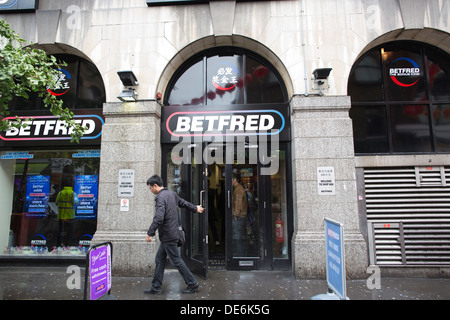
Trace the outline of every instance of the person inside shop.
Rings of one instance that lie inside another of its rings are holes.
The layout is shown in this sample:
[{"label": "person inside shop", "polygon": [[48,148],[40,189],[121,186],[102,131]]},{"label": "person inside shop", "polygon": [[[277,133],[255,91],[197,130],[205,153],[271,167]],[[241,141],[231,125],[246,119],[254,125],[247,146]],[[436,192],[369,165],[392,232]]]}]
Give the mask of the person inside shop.
[{"label": "person inside shop", "polygon": [[248,206],[247,193],[243,186],[239,183],[239,176],[234,172],[232,177],[233,195],[232,203],[233,237],[233,250],[236,256],[245,256],[247,252],[247,214]]},{"label": "person inside shop", "polygon": [[58,209],[58,213],[57,217],[59,222],[58,243],[61,247],[69,245],[72,235],[72,221],[75,215],[75,207],[78,201],[77,196],[73,189],[73,176],[69,175],[65,175],[62,180],[62,185],[63,189],[59,192],[55,201]]},{"label": "person inside shop", "polygon": [[217,208],[215,202],[217,197],[216,190],[212,188],[211,188],[211,180],[207,180],[210,182],[208,184],[210,187],[208,190],[208,222],[211,229],[214,241],[216,246],[220,245],[219,237],[216,224],[217,220],[217,216],[218,216],[216,208]]},{"label": "person inside shop", "polygon": [[148,179],[147,183],[152,193],[156,195],[156,209],[153,221],[147,232],[146,241],[151,242],[158,229],[160,244],[155,257],[155,270],[151,288],[143,290],[147,294],[162,294],[162,285],[166,260],[168,256],[170,261],[178,270],[187,285],[186,289],[182,290],[182,293],[193,293],[197,291],[199,287],[198,282],[186,265],[180,256],[177,243],[179,238],[179,220],[178,207],[182,208],[186,208],[194,212],[203,213],[204,209],[200,205],[197,206],[181,198],[173,191],[163,187],[163,181],[157,174]]}]

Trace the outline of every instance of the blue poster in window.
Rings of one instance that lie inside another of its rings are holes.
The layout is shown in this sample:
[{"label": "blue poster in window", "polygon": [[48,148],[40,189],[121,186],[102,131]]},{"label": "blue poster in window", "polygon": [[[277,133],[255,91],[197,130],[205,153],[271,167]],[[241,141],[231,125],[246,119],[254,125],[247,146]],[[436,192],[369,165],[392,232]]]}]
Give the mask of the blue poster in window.
[{"label": "blue poster in window", "polygon": [[343,228],[343,224],[329,219],[325,219],[326,256],[326,266],[328,287],[337,295],[342,299],[346,299],[346,275],[344,251]]},{"label": "blue poster in window", "polygon": [[37,176],[27,176],[27,184],[25,206],[25,216],[28,218],[45,218],[48,213],[48,206],[50,187],[50,176],[44,176],[41,175]]},{"label": "blue poster in window", "polygon": [[78,196],[78,203],[76,207],[75,214],[75,219],[81,219],[85,220],[90,219],[97,219],[98,189],[98,175],[80,175],[75,177],[75,192]]}]

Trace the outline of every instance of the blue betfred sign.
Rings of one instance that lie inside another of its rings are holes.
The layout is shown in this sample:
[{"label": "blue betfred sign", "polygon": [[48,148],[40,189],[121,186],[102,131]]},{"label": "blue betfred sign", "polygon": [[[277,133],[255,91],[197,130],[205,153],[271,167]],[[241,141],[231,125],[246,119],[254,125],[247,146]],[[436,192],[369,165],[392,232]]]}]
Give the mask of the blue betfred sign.
[{"label": "blue betfred sign", "polygon": [[8,13],[9,12],[13,13],[14,12],[21,12],[19,11],[32,12],[38,9],[38,0],[0,0],[0,12]]},{"label": "blue betfred sign", "polygon": [[341,299],[346,299],[346,276],[343,233],[343,224],[329,219],[325,219],[326,256],[326,266],[328,287]]}]

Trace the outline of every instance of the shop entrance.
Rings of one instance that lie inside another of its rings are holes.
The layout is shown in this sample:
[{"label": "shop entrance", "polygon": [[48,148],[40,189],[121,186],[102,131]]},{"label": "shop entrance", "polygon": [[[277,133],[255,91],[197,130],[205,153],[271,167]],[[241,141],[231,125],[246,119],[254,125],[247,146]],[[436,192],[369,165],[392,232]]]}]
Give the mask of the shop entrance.
[{"label": "shop entrance", "polygon": [[169,188],[176,191],[183,198],[195,204],[201,203],[206,210],[205,214],[181,212],[182,221],[187,232],[187,242],[181,253],[192,270],[206,278],[209,268],[225,268],[229,270],[290,269],[290,238],[292,234],[292,203],[286,200],[292,198],[289,172],[290,120],[288,94],[282,78],[274,66],[256,53],[237,47],[220,47],[198,53],[186,61],[174,74],[166,89],[161,110],[161,141],[163,146],[162,177]]},{"label": "shop entrance", "polygon": [[[169,188],[175,191],[183,198],[195,204],[201,204],[206,210],[204,214],[192,213],[184,209],[180,211],[181,221],[187,232],[187,241],[181,252],[183,257],[193,272],[207,278],[208,269],[246,270],[271,269],[286,270],[290,268],[290,253],[289,248],[292,225],[288,222],[291,218],[291,205],[287,200],[290,196],[287,179],[289,173],[287,164],[288,146],[283,144],[272,150],[271,160],[277,163],[277,170],[271,171],[270,164],[263,164],[262,159],[258,153],[258,145],[245,145],[240,151],[237,145],[234,146],[234,161],[230,163],[211,163],[209,158],[196,163],[195,153],[214,157],[218,154],[226,154],[226,148],[212,144],[208,145],[204,144],[200,145],[191,144],[184,147],[176,146],[165,146],[165,154],[167,166],[163,172]],[[183,159],[191,159],[191,163],[178,163]]]}]

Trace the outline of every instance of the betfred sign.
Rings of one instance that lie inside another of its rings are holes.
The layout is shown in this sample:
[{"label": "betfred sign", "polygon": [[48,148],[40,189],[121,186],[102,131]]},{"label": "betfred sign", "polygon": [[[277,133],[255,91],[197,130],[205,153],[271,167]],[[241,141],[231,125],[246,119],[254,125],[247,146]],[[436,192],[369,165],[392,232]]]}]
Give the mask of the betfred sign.
[{"label": "betfred sign", "polygon": [[289,131],[286,127],[288,122],[287,112],[288,108],[285,106],[278,109],[258,107],[254,109],[242,107],[238,109],[234,108],[226,110],[214,110],[196,107],[163,107],[162,124],[162,137],[163,143],[176,142],[186,137],[198,137],[237,136],[241,135],[250,136],[255,136],[263,135],[272,136],[276,135],[280,137],[280,140],[289,140]]},{"label": "betfred sign", "polygon": [[405,57],[401,57],[393,61],[390,66],[389,71],[389,75],[392,81],[397,85],[401,87],[411,87],[418,83],[422,75],[420,67],[413,59]]},{"label": "betfred sign", "polygon": [[39,1],[37,0],[0,0],[0,12],[5,13],[12,13],[21,11],[26,12],[32,12],[38,9],[38,5]]},{"label": "betfred sign", "polygon": [[[61,145],[70,143],[72,130],[71,128],[67,128],[66,122],[54,116],[19,116],[27,126],[22,128],[11,128],[7,131],[0,132],[1,145],[6,146],[27,146],[48,145],[49,143]],[[88,115],[76,115],[73,117],[75,122],[86,128],[84,135],[80,140],[80,144],[99,144],[102,132],[102,128],[104,121],[101,116],[93,114]],[[13,123],[16,121],[16,117],[7,117],[2,120]]]}]

